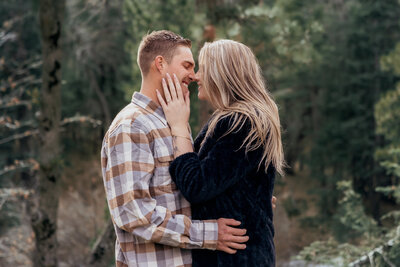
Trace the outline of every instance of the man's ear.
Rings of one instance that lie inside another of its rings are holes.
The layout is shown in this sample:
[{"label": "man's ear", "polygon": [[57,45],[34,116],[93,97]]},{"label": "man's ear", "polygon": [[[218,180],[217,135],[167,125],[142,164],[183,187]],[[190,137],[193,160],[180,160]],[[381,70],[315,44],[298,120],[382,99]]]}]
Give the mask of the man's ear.
[{"label": "man's ear", "polygon": [[164,58],[162,57],[164,56],[158,55],[160,56],[156,56],[154,60],[155,66],[158,71],[162,73],[163,73],[163,71],[165,67],[165,63],[166,63]]}]

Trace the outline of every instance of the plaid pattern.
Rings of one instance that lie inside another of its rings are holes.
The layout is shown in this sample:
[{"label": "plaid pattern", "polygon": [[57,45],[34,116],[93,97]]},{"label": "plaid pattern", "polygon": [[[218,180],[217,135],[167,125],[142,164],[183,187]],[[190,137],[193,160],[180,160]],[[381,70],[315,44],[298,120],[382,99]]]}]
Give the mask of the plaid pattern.
[{"label": "plaid pattern", "polygon": [[123,109],[115,118],[104,138],[101,153],[103,179],[110,211],[117,237],[115,251],[116,249],[116,266],[191,266],[191,253],[189,249],[197,248],[216,249],[218,233],[216,220],[202,221],[191,220],[190,204],[183,197],[172,180],[169,173],[168,168],[173,158],[173,150],[171,133],[161,107],[156,104],[147,97],[139,93],[135,93],[132,98],[132,102]]}]

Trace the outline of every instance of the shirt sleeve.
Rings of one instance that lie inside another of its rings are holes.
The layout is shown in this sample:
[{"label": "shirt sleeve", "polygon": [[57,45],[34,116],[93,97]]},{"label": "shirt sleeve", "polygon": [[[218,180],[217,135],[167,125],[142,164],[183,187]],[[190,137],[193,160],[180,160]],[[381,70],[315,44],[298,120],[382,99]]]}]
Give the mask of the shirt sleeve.
[{"label": "shirt sleeve", "polygon": [[160,206],[150,193],[149,187],[154,171],[154,157],[150,145],[150,137],[140,128],[126,125],[121,125],[114,130],[108,139],[107,151],[108,162],[105,185],[108,203],[113,222],[118,227],[139,237],[152,242],[171,246],[191,249],[196,248],[216,249],[218,234],[218,227],[216,220],[202,221],[193,221],[187,216],[180,214],[173,215],[166,207]]},{"label": "shirt sleeve", "polygon": [[234,131],[226,135],[222,134],[230,127],[221,127],[221,123],[217,124],[215,132],[220,132],[219,138],[214,136],[217,140],[205,157],[200,159],[196,152],[192,152],[184,154],[176,158],[171,164],[169,170],[172,178],[175,182],[177,186],[187,200],[192,203],[199,203],[207,201],[214,198],[245,177],[250,172],[257,168],[262,155],[261,149],[245,153],[245,147],[241,147],[248,131],[248,124],[244,124],[240,131]]}]

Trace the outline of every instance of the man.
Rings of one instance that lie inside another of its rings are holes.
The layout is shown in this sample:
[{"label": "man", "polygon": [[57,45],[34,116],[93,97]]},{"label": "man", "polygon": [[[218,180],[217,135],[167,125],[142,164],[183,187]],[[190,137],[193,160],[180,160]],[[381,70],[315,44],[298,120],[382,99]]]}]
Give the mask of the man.
[{"label": "man", "polygon": [[169,175],[168,168],[173,158],[173,150],[171,133],[156,94],[156,90],[161,88],[161,80],[168,73],[175,73],[183,87],[183,93],[187,95],[189,83],[194,80],[194,68],[195,64],[191,51],[191,41],[169,31],[156,31],[144,37],[138,49],[138,63],[141,70],[142,80],[140,92],[133,95],[132,102],[128,105],[116,116],[104,138],[101,152],[103,177],[109,208],[117,237],[115,250],[117,266],[191,266],[191,253],[189,249],[216,249],[230,253],[235,253],[237,249],[244,249],[247,239],[246,230],[232,227],[241,225],[237,220],[221,218],[217,220],[197,221],[190,219],[190,205],[176,188]]}]

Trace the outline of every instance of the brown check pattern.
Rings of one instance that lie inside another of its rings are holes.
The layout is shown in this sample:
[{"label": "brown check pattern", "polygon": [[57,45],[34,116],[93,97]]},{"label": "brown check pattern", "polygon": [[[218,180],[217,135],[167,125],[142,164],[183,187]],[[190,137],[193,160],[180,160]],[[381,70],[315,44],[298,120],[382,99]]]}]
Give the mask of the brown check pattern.
[{"label": "brown check pattern", "polygon": [[216,250],[218,230],[216,220],[202,221],[191,220],[190,205],[177,189],[169,174],[168,167],[173,158],[173,150],[171,133],[161,107],[156,104],[147,97],[139,93],[135,93],[132,98],[132,102],[128,105],[116,116],[104,138],[101,153],[101,159],[103,178],[109,208],[117,237],[115,249],[116,259],[116,266],[149,266],[153,267],[166,266],[191,266],[191,253],[189,249],[202,248]]}]

